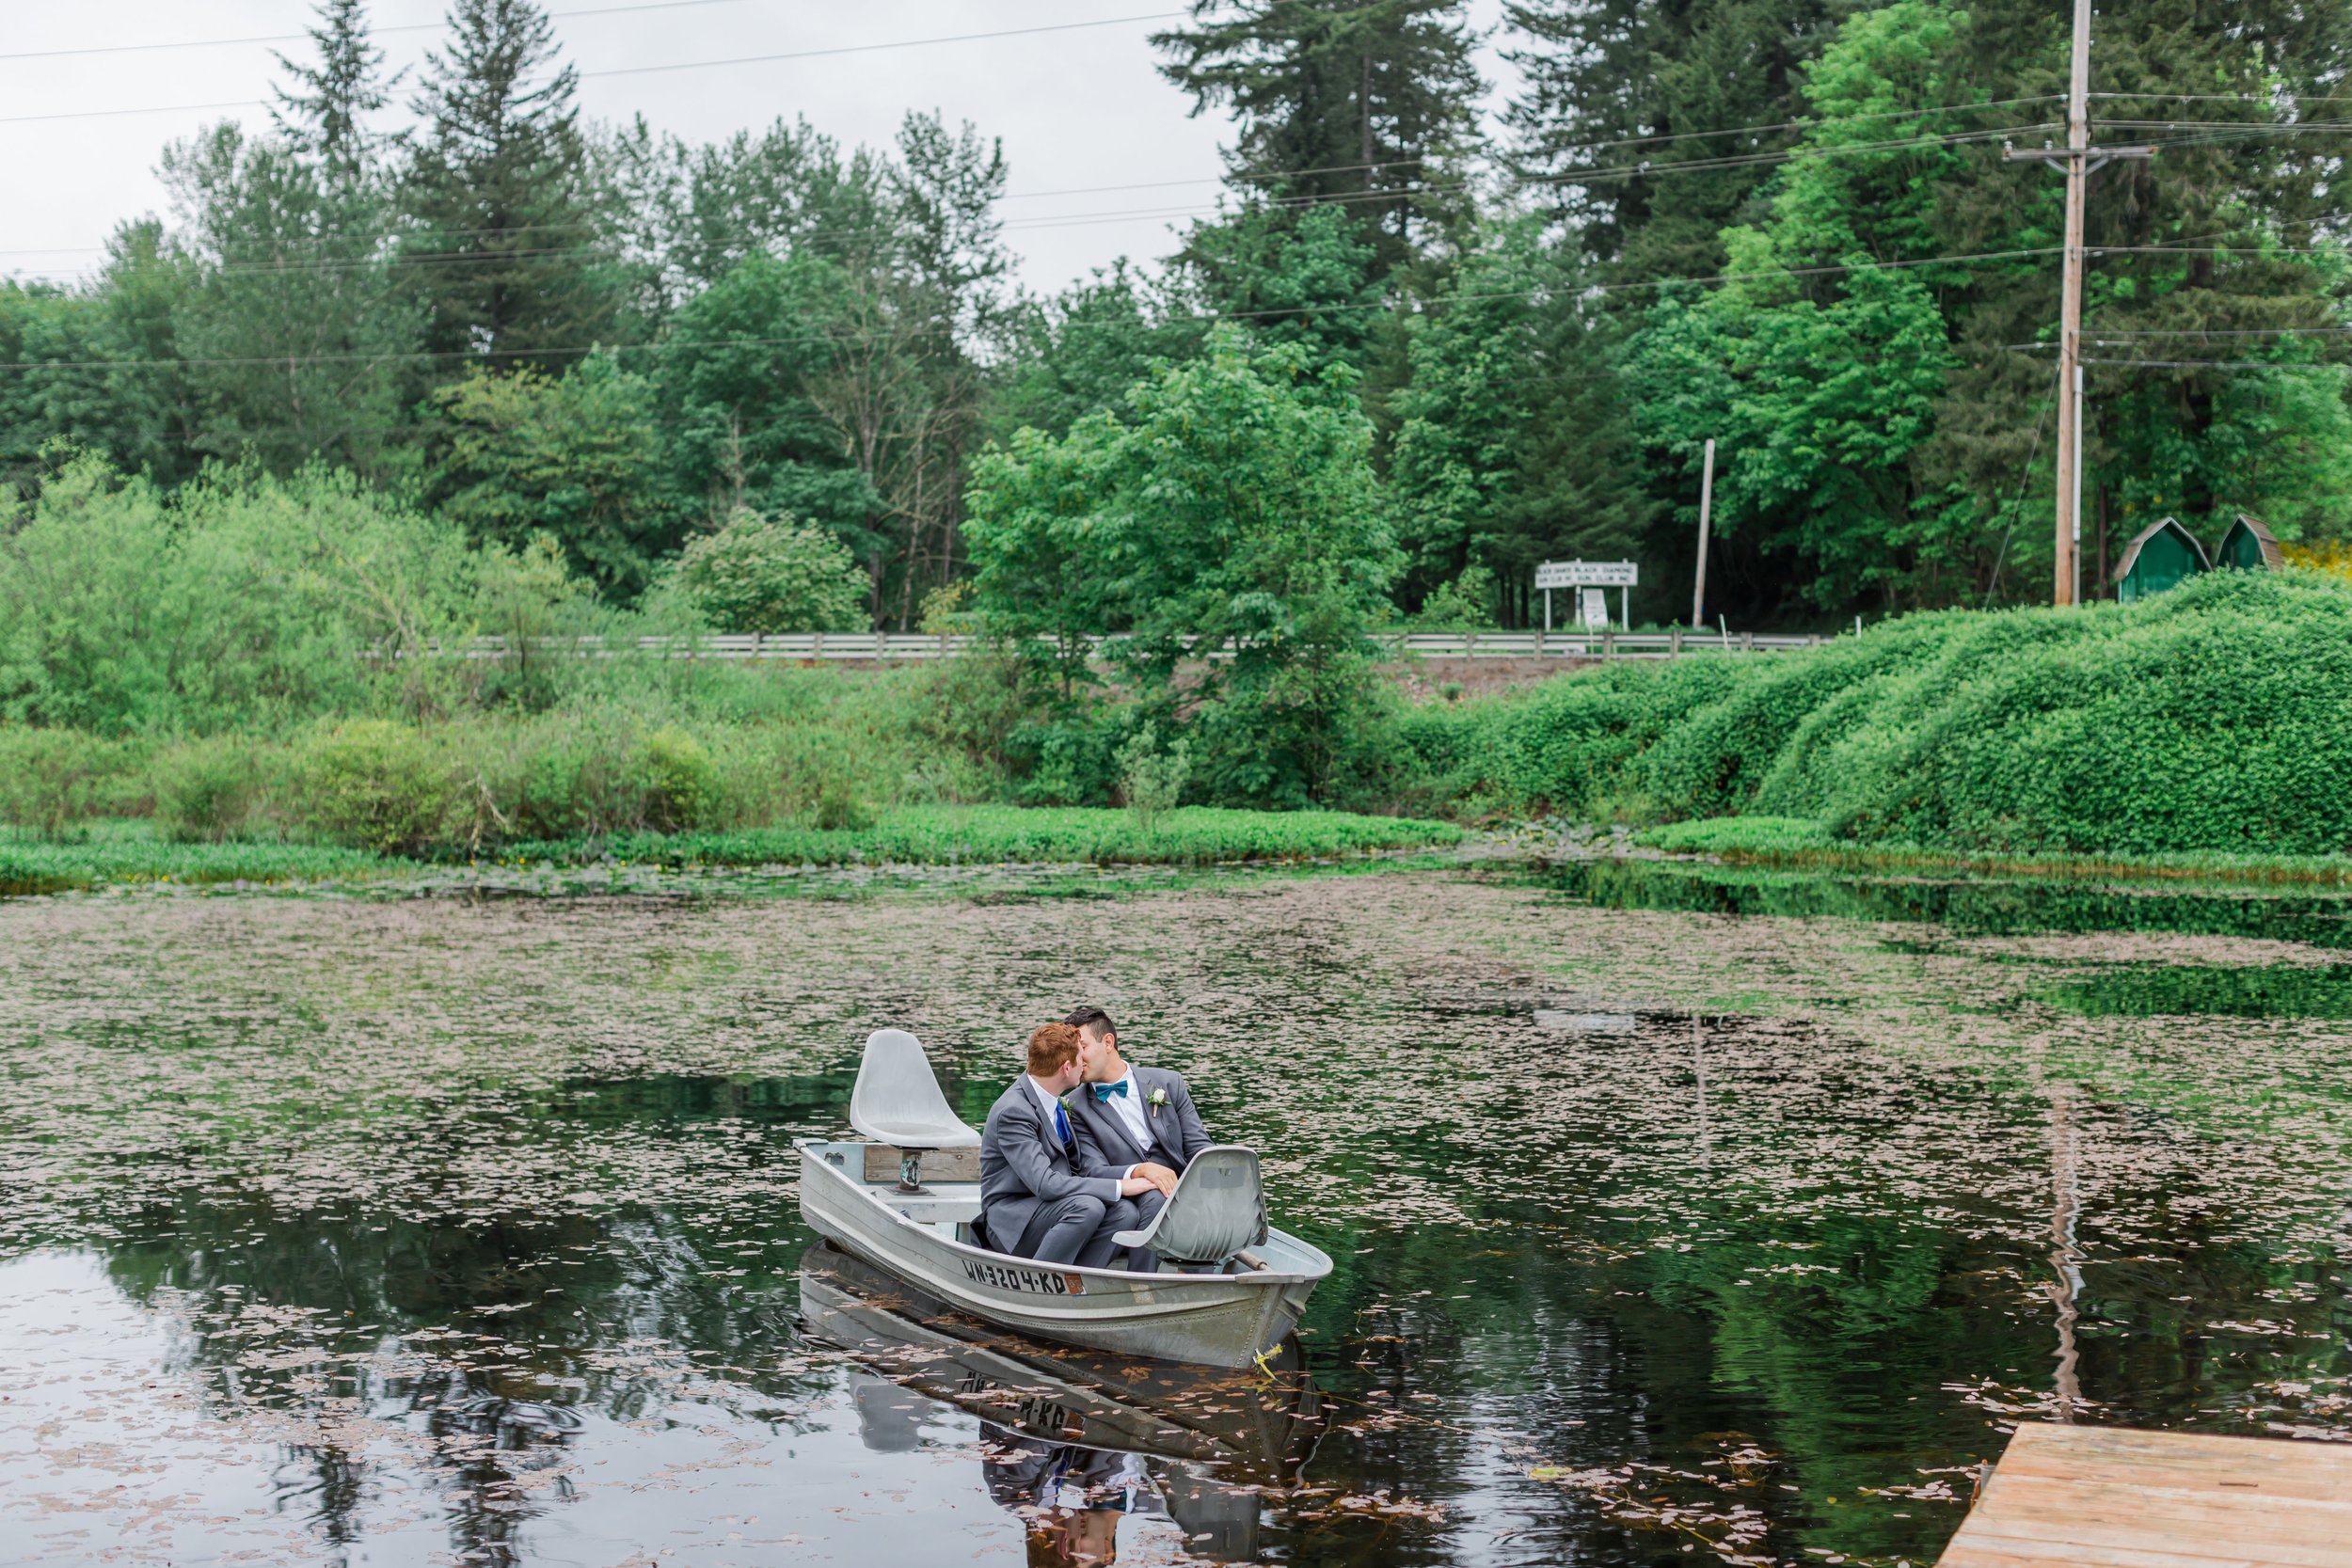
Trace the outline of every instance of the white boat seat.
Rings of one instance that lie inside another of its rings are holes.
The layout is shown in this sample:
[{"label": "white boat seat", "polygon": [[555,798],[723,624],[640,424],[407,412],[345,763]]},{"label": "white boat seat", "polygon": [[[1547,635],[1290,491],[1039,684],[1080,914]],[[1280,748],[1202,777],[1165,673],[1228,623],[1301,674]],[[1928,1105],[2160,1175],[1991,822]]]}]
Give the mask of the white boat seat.
[{"label": "white boat seat", "polygon": [[938,1149],[977,1146],[981,1135],[955,1115],[941,1089],[922,1046],[913,1034],[898,1029],[881,1029],[869,1035],[851,1097],[848,1117],[854,1130],[866,1138],[905,1149]]},{"label": "white boat seat", "polygon": [[1195,1155],[1153,1221],[1144,1228],[1116,1233],[1115,1243],[1132,1249],[1148,1246],[1165,1259],[1181,1264],[1221,1266],[1244,1249],[1267,1239],[1267,1218],[1257,1154],[1241,1146],[1213,1146]]}]

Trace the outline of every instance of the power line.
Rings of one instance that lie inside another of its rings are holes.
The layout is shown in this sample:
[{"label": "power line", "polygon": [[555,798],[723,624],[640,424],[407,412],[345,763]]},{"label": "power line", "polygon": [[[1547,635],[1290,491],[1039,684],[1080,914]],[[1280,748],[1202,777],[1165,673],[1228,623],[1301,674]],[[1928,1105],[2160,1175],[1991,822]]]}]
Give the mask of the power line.
[{"label": "power line", "polygon": [[[1633,164],[1581,171],[1559,179],[1581,181],[1614,175],[1666,175],[1729,166],[1765,166],[1809,159],[1973,144],[2044,126],[2029,125],[1737,157],[1733,159]],[[1210,215],[1225,211],[1221,201],[1095,213],[1077,213],[998,221],[1000,232]],[[1295,212],[1317,206],[1387,202],[1460,194],[1471,188],[1472,182],[1466,180],[1440,185],[1427,184],[1355,192],[1265,198],[1266,208]],[[447,264],[458,257],[391,258],[358,256],[319,261],[227,264],[215,268],[215,273],[295,271],[312,267],[329,270],[384,264]],[[423,237],[412,231],[391,230],[348,237],[352,242],[422,237],[448,239],[566,230],[585,225],[530,225],[508,230],[453,230]],[[506,251],[482,257],[484,261],[609,253],[609,247],[588,245]],[[689,234],[690,241],[739,240],[767,244],[785,236],[738,232]],[[1263,179],[1404,166],[1374,164],[1334,166]],[[1104,193],[1198,182],[1169,182],[1091,187],[1089,193]],[[64,268],[28,273],[37,277],[77,276]],[[25,250],[0,254],[52,254],[53,250]],[[829,249],[802,240],[803,247]]]},{"label": "power line", "polygon": [[[307,32],[231,38],[147,42],[0,53],[0,62],[205,48],[302,42],[314,36]],[[547,12],[549,20],[566,20],[743,3],[743,0],[644,0],[640,3]],[[370,27],[368,37],[437,31],[447,24],[443,22]]]},{"label": "power line", "polygon": [[[582,80],[836,56],[856,54],[1089,29],[1181,17],[1189,12],[1162,12],[936,37],[667,64],[609,68],[577,72]],[[28,115],[0,116],[0,125],[167,113],[198,113],[267,106],[256,99],[199,103],[51,112]]]},{"label": "power line", "polygon": [[2081,361],[2087,365],[2125,368],[2164,369],[2294,371],[2324,371],[2340,373],[2352,371],[2352,367],[2340,362],[2318,361],[2294,362],[2194,359],[2086,358]]},{"label": "power line", "polygon": [[1190,13],[1183,11],[1136,14],[1091,21],[1040,25],[882,43],[852,45],[721,58],[712,60],[615,68],[580,72],[581,78],[602,78],[798,60],[902,48],[1073,31],[1182,17]]},{"label": "power line", "polygon": [[2051,388],[2042,401],[2028,454],[2021,469],[2019,482],[2008,510],[2009,515],[1988,583],[1983,608],[1990,609],[2005,564],[2006,555],[2015,527],[2017,508],[2022,502],[2041,444],[2048,415],[2057,401],[2058,370],[2054,366]]},{"label": "power line", "polygon": [[2205,94],[2161,92],[2090,92],[2090,99],[2132,101],[2240,103],[2280,107],[2304,103],[2352,102],[2352,95],[2312,94],[2291,92],[2279,95],[2246,94]]}]

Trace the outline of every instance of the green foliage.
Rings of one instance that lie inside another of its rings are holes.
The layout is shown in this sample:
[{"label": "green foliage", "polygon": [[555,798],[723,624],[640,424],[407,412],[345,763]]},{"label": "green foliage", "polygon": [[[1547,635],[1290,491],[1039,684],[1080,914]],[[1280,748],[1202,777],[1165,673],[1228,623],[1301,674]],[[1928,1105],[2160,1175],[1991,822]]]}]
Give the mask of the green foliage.
[{"label": "green foliage", "polygon": [[151,747],[137,740],[111,739],[72,730],[28,728],[19,724],[0,723],[0,826],[11,825],[55,835],[91,818],[144,815],[151,806],[152,791],[147,777]]},{"label": "green foliage", "polygon": [[1692,0],[1668,6],[1650,0],[1512,0],[1505,9],[1518,37],[1509,54],[1525,85],[1505,113],[1522,166],[1540,171],[1583,249],[1626,280],[1707,276],[1722,269],[1721,231],[1739,219],[1772,166],[1758,157],[1784,150],[1799,138],[1803,69],[1836,34],[1842,0]]},{"label": "green foliage", "polygon": [[187,220],[181,239],[188,253],[187,284],[172,304],[175,352],[185,358],[197,452],[232,461],[253,457],[279,473],[325,460],[380,476],[388,470],[414,385],[409,357],[421,344],[425,315],[390,269],[373,263],[394,214],[363,144],[352,145],[343,111],[329,104],[323,150],[306,154],[310,131],[297,143],[247,135],[230,122],[166,149],[161,172]]},{"label": "green foliage", "polygon": [[708,624],[723,632],[855,631],[868,625],[863,605],[869,583],[856,569],[848,549],[825,532],[784,517],[767,517],[747,510],[737,513],[720,531],[690,540],[675,567],[675,585]]},{"label": "green foliage", "polygon": [[1647,828],[1635,835],[1639,844],[1672,853],[1708,853],[1737,856],[1785,854],[1832,847],[1836,842],[1822,824],[1811,819],[1761,816],[1744,816],[1677,822]]},{"label": "green foliage", "polygon": [[189,269],[163,242],[160,226],[151,221],[122,226],[112,238],[105,270],[96,283],[75,290],[0,279],[0,503],[32,497],[64,455],[86,450],[104,454],[123,467],[167,483],[185,476],[193,465],[185,439],[186,372],[178,365],[173,313],[190,287]]},{"label": "green foliage", "polygon": [[196,739],[159,751],[149,769],[154,799],[154,819],[159,831],[178,842],[218,842],[268,836],[274,821],[274,796],[284,788],[282,756],[245,736],[219,736]]},{"label": "green foliage", "polygon": [[1172,702],[1181,673],[1195,710],[1196,763],[1212,799],[1291,806],[1320,798],[1332,784],[1370,703],[1370,648],[1366,636],[1399,564],[1382,493],[1371,467],[1369,423],[1343,400],[1344,376],[1335,370],[1314,378],[1297,347],[1252,351],[1237,331],[1220,328],[1202,361],[1164,367],[1131,391],[1125,415],[1093,415],[1057,442],[1029,431],[977,462],[966,533],[977,570],[977,604],[986,625],[1010,637],[1052,636],[1064,691],[1086,678],[1087,633],[1120,633],[1117,658],[1154,705]]},{"label": "green foliage", "polygon": [[337,725],[308,739],[293,759],[302,792],[299,809],[306,825],[328,841],[379,853],[410,854],[445,841],[457,824],[453,760],[437,752],[417,730],[384,720],[358,720]]},{"label": "green foliage", "polygon": [[621,598],[632,597],[646,584],[675,524],[660,499],[660,450],[652,427],[652,384],[602,355],[588,356],[558,380],[528,369],[502,374],[480,369],[434,395],[446,422],[448,448],[437,481],[444,513],[481,539],[518,549],[542,531],[561,545],[571,568]]},{"label": "green foliage", "polygon": [[70,462],[17,526],[0,532],[0,716],[23,721],[81,727],[111,735],[244,726],[267,728],[362,704],[372,644],[411,649],[461,616],[471,565],[454,531],[395,505],[344,476],[310,471],[283,483],[246,471],[213,470],[167,499],[147,481],[121,481],[94,458]]},{"label": "green foliage", "polygon": [[1572,257],[1547,242],[1532,218],[1498,221],[1439,287],[1428,311],[1412,319],[1407,350],[1411,376],[1390,403],[1398,425],[1389,466],[1411,566],[1400,595],[1408,607],[1445,594],[1446,584],[1475,570],[1488,585],[1475,599],[1474,625],[1529,624],[1541,616],[1529,587],[1534,563],[1550,559],[1619,559],[1634,556],[1655,508],[1644,493],[1607,325],[1592,318]]},{"label": "green foliage", "polygon": [[259,884],[355,879],[416,868],[360,850],[313,845],[175,843],[157,838],[146,823],[128,823],[78,832],[62,840],[27,838],[0,828],[0,896],[20,896],[123,884],[164,883],[201,886],[227,883]]},{"label": "green foliage", "polygon": [[[1326,812],[1264,813],[1200,807],[1173,809],[1147,829],[1131,813],[1098,808],[902,807],[853,830],[787,829],[739,833],[615,837],[603,846],[612,859],[678,864],[837,863],[855,861],[907,863],[1163,863],[1200,864],[1249,860],[1298,860],[1405,847],[1440,847],[1458,841],[1462,831],[1449,824]],[[520,845],[509,852],[525,858],[564,853],[564,846]]]},{"label": "green foliage", "polygon": [[1221,312],[1247,323],[1256,342],[1297,346],[1315,370],[1338,364],[1363,370],[1381,319],[1386,295],[1374,265],[1377,250],[1363,235],[1361,219],[1338,207],[1317,207],[1301,214],[1252,206],[1219,223],[1196,226],[1184,257],[1204,293]]},{"label": "green foliage", "polygon": [[611,329],[618,314],[620,276],[610,256],[577,116],[575,67],[558,64],[551,23],[535,0],[454,0],[445,49],[428,55],[414,108],[425,123],[404,181],[403,198],[414,223],[403,258],[426,310],[426,348],[509,367],[548,351],[568,356]]},{"label": "green foliage", "polygon": [[1143,832],[1150,833],[1158,818],[1177,806],[1189,773],[1188,747],[1181,738],[1163,752],[1156,727],[1146,722],[1114,753],[1124,800]]},{"label": "green foliage", "polygon": [[850,459],[829,398],[838,335],[859,333],[853,276],[833,258],[798,254],[782,259],[758,253],[746,258],[678,309],[673,343],[660,357],[660,404],[677,418],[668,444],[674,484],[718,520],[742,509],[794,515],[819,524],[869,560],[886,546],[872,525],[883,506],[870,477]]},{"label": "green foliage", "polygon": [[1426,595],[1412,624],[1418,628],[1433,631],[1470,631],[1496,625],[1498,588],[1493,572],[1482,565],[1470,565]]},{"label": "green foliage", "polygon": [[1080,418],[1120,407],[1129,388],[1147,374],[1155,361],[1187,358],[1200,351],[1208,325],[1192,311],[1195,303],[1167,277],[1154,280],[1139,277],[1123,260],[1045,301],[1025,301],[1013,310],[1005,328],[1012,345],[1004,381],[991,405],[991,425],[1003,439],[1023,427],[1034,427],[1050,436],[1064,436]]},{"label": "green foliage", "polygon": [[1254,197],[1348,217],[1348,226],[1370,234],[1380,249],[1376,271],[1384,275],[1440,235],[1468,207],[1446,159],[1474,136],[1479,83],[1471,58],[1474,38],[1457,0],[1239,0],[1229,6],[1195,7],[1196,25],[1155,34],[1152,41],[1166,56],[1161,72],[1193,97],[1196,108],[1229,105],[1237,119],[1239,138],[1228,156],[1239,186]]},{"label": "green foliage", "polygon": [[2333,855],[2352,852],[2352,796],[2335,785],[2352,765],[2352,647],[2342,636],[2352,596],[2336,578],[2290,574],[2214,573],[2142,603],[2086,611],[1951,612],[1905,618],[1806,653],[1751,658],[1709,657],[1563,678],[1519,699],[1422,711],[1403,731],[1421,766],[1458,799],[1656,822],[1741,815],[1813,821],[1843,842],[2005,853]]},{"label": "green foliage", "polygon": [[1934,431],[1936,403],[1955,364],[1931,272],[1868,267],[1836,274],[1847,261],[1919,261],[1933,255],[1936,193],[1965,170],[1964,155],[1948,144],[1909,145],[1964,127],[1939,108],[1952,101],[1963,16],[1929,0],[1904,0],[1851,19],[1808,74],[1805,98],[1820,122],[1806,140],[1830,155],[1791,163],[1773,182],[1769,223],[1724,230],[1726,283],[1695,300],[1669,295],[1651,313],[1632,367],[1645,440],[1683,473],[1695,471],[1705,438],[1719,441],[1714,525],[1721,537],[1804,562],[1806,595],[1827,609],[1865,600],[1903,605],[1947,602],[1972,581],[1981,532],[1978,513],[1928,487],[1912,459]]}]

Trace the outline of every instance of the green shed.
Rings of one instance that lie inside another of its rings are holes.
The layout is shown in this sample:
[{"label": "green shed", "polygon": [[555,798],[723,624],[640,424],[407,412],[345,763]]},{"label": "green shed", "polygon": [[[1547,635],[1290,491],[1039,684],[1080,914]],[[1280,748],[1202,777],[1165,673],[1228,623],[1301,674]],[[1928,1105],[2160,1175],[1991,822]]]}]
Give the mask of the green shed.
[{"label": "green shed", "polygon": [[2142,531],[2128,543],[2113,574],[2120,600],[2127,604],[2172,587],[2187,578],[2209,570],[2210,564],[2202,548],[2185,528],[2173,518],[2166,516]]},{"label": "green shed", "polygon": [[2213,564],[2217,569],[2225,567],[2248,570],[2279,570],[2283,564],[2282,553],[2276,539],[2260,520],[2245,514],[2239,514],[2222,537],[2213,556]]}]

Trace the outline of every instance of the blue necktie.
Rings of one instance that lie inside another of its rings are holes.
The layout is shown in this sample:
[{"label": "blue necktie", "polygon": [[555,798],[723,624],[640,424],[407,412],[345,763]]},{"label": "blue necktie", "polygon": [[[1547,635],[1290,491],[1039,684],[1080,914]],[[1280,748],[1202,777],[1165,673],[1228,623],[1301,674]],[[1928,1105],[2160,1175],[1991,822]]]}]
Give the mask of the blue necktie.
[{"label": "blue necktie", "polygon": [[1094,1095],[1099,1103],[1106,1103],[1114,1094],[1124,1098],[1129,1092],[1128,1081],[1124,1078],[1113,1085],[1097,1085],[1092,1086]]},{"label": "blue necktie", "polygon": [[1073,1142],[1073,1137],[1063,1108],[1057,1101],[1055,1105],[1056,1124],[1057,1134],[1063,1146],[1067,1147]]}]

